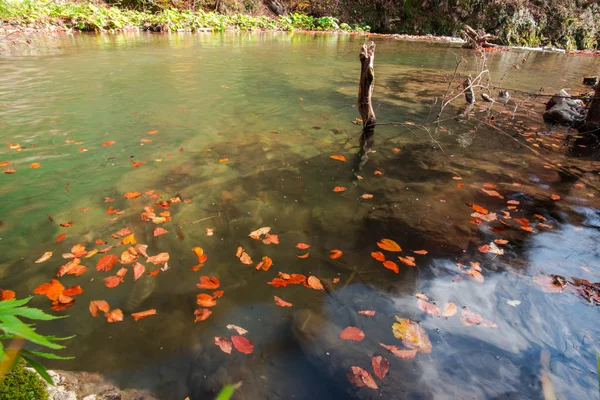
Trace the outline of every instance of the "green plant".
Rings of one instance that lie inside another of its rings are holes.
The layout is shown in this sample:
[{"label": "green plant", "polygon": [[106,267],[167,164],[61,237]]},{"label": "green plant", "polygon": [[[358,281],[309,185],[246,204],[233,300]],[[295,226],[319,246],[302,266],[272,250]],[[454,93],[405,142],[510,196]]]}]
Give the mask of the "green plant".
[{"label": "green plant", "polygon": [[0,399],[23,400],[48,400],[48,393],[45,385],[36,374],[26,369],[25,364],[21,359],[16,364],[11,371],[0,380]]},{"label": "green plant", "polygon": [[[20,359],[24,360],[45,380],[50,384],[53,384],[52,379],[47,372],[46,368],[32,357],[38,357],[50,359],[69,359],[73,357],[65,357],[50,353],[45,352],[21,349],[23,340],[55,350],[65,348],[56,341],[66,340],[73,337],[61,338],[42,335],[35,331],[34,325],[24,323],[21,318],[33,320],[41,320],[45,321],[63,318],[47,314],[39,309],[25,306],[31,299],[31,297],[19,300],[15,299],[0,301],[0,329],[3,333],[0,337],[0,360],[2,363],[0,367],[0,375],[4,374],[14,366]],[[4,345],[6,341],[10,341],[11,345],[7,349]]]}]

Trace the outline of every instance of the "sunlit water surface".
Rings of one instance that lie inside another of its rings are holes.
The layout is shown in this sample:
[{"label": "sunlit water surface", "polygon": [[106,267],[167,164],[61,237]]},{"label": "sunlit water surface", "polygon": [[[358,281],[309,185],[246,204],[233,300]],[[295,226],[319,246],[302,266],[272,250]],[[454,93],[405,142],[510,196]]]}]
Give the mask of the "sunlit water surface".
[{"label": "sunlit water surface", "polygon": [[[353,125],[359,69],[358,53],[364,37],[336,35],[234,33],[218,35],[105,35],[40,37],[0,56],[0,161],[11,161],[15,174],[0,174],[0,288],[15,290],[19,298],[31,295],[35,287],[51,280],[74,243],[97,249],[96,239],[118,244],[110,235],[128,226],[150,254],[170,253],[169,270],[133,281],[131,270],[117,288],[106,288],[102,280],[110,274],[95,269],[100,253],[81,262],[89,268],[83,275],[59,278],[66,287],[80,284],[84,291],[69,310],[54,312],[47,297],[36,295],[32,305],[70,318],[38,324],[40,332],[75,336],[61,353],[75,356],[74,360],[46,362],[51,368],[102,373],[123,388],[138,388],[165,399],[210,399],[225,383],[244,382],[234,398],[255,399],[407,398],[542,399],[541,375],[545,370],[559,399],[581,399],[597,397],[598,307],[570,292],[544,293],[531,277],[552,274],[599,281],[600,221],[593,184],[597,171],[590,158],[572,157],[569,143],[549,135],[541,119],[542,101],[514,92],[510,107],[494,106],[495,122],[507,135],[488,127],[479,102],[469,118],[455,118],[463,104],[462,98],[444,110],[441,125],[428,125],[435,144],[425,130],[388,123],[433,121],[432,103],[443,96],[459,56],[467,60],[458,73],[478,73],[474,53],[444,45],[377,39],[374,105],[378,120],[372,152],[358,171],[360,126]],[[513,51],[488,54],[488,65],[497,86],[550,93],[564,87],[577,92],[582,76],[597,72],[597,58]],[[395,315],[422,323],[432,343],[432,353],[400,360],[377,344],[404,346],[391,333]],[[300,335],[292,315],[307,308],[339,331],[351,324],[367,334],[363,342]],[[172,220],[160,226],[170,232],[153,238],[154,223],[139,218],[145,207],[158,201],[145,194],[134,200],[123,199],[124,192],[151,190],[168,199],[179,194],[185,202],[170,205]],[[373,355],[388,357],[391,369],[379,390],[353,388],[344,376],[353,364],[371,371]],[[200,275],[217,276],[224,291],[208,320],[194,323],[197,293],[210,292],[196,287]],[[226,354],[213,344],[214,336],[229,336],[228,323],[244,327],[254,345],[253,354]],[[400,265],[396,275],[370,256],[381,238],[394,239],[418,266],[405,266],[389,251],[386,256]],[[470,224],[473,203],[500,214],[530,219],[534,233],[498,223]],[[281,272],[318,276],[326,285],[326,292],[295,285],[279,289],[265,284]],[[459,313],[449,318],[426,315],[418,308],[415,293],[424,293],[441,306],[453,300]],[[125,313],[124,322],[112,323],[87,311],[90,300],[104,300]],[[240,263],[234,253],[242,245],[255,262],[267,255],[274,264],[266,273]],[[460,320],[462,306],[497,324],[497,328],[463,325]],[[279,235],[280,245],[265,245],[247,236],[264,225]],[[484,279],[481,284],[460,271],[456,263],[480,262]],[[495,239],[509,239],[502,256],[481,253],[476,248]],[[189,269],[199,263],[191,248],[201,246],[209,257],[200,272]],[[136,322],[129,313],[155,308],[159,314]],[[296,243],[311,244],[309,258],[299,259]],[[504,198],[486,196],[480,189],[490,182]],[[534,214],[543,215],[554,229],[539,228]],[[274,295],[294,304],[290,309],[276,306]],[[50,261],[34,263],[45,251],[56,251]],[[364,309],[377,311],[373,319],[356,314]],[[328,258],[332,248],[344,252],[338,260]],[[509,198],[520,202],[515,211],[507,208]],[[549,365],[540,362],[542,352],[549,352]],[[125,213],[106,215],[109,205]],[[331,159],[331,155],[345,155],[347,163]],[[127,247],[122,245],[109,253],[120,255]],[[585,178],[582,182],[555,164]],[[552,192],[561,195],[560,202],[549,199]],[[346,192],[332,192],[335,186],[347,187]],[[67,237],[59,243],[54,239],[63,232]],[[71,228],[58,225],[73,220]],[[424,248],[428,255],[412,254]],[[8,146],[19,143],[21,152]]]}]

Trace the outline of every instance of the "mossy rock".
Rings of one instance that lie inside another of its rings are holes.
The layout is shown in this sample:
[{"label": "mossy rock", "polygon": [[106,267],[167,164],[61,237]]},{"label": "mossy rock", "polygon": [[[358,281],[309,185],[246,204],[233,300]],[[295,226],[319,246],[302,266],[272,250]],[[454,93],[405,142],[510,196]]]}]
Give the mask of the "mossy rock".
[{"label": "mossy rock", "polygon": [[21,359],[10,372],[0,379],[0,399],[21,400],[48,400],[48,393],[46,389],[46,385],[37,374],[25,368],[25,364]]}]

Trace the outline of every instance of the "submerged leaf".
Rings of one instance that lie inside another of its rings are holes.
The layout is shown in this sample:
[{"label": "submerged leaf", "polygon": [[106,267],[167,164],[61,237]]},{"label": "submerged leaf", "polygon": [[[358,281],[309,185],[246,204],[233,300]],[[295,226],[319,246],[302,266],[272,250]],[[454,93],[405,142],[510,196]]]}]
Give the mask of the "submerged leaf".
[{"label": "submerged leaf", "polygon": [[466,326],[478,325],[483,321],[482,316],[471,311],[466,307],[465,306],[462,310],[461,315],[461,323]]},{"label": "submerged leaf", "polygon": [[212,311],[206,308],[201,308],[194,311],[195,318],[194,322],[204,321],[205,320],[212,314]]},{"label": "submerged leaf", "polygon": [[430,353],[432,348],[431,343],[425,330],[419,324],[408,319],[403,319],[396,316],[397,322],[392,325],[392,329],[394,336],[402,340],[405,346],[426,354]]},{"label": "submerged leaf", "polygon": [[418,301],[418,306],[421,310],[422,311],[428,314],[435,316],[441,316],[441,312],[438,306],[436,305],[420,299]]},{"label": "submerged leaf", "polygon": [[358,366],[352,366],[348,372],[347,377],[351,384],[358,387],[368,387],[372,389],[378,389],[378,387],[370,373],[362,368]]},{"label": "submerged leaf", "polygon": [[382,380],[383,380],[389,369],[389,363],[387,359],[381,356],[376,356],[371,359],[374,374]]},{"label": "submerged leaf", "polygon": [[53,251],[51,252],[45,252],[39,259],[34,262],[36,263],[41,263],[46,261],[53,255]]}]

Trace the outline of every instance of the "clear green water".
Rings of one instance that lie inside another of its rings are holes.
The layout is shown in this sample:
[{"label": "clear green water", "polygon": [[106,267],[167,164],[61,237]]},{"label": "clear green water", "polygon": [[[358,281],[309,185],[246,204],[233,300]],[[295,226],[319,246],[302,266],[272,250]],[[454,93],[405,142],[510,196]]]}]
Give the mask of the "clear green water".
[{"label": "clear green water", "polygon": [[[484,125],[480,105],[467,123],[454,120],[460,101],[446,110],[442,130],[431,130],[444,152],[422,131],[391,125],[377,126],[373,153],[355,177],[360,128],[353,125],[359,69],[358,52],[365,37],[297,34],[231,34],[215,35],[109,35],[41,37],[0,57],[0,161],[11,161],[16,174],[0,174],[0,288],[16,290],[18,297],[30,295],[36,286],[51,280],[72,245],[81,243],[92,249],[97,238],[116,243],[110,234],[128,226],[150,254],[170,252],[170,270],[133,282],[130,271],[121,285],[108,290],[101,281],[109,274],[94,270],[99,254],[82,262],[89,270],[80,277],[61,277],[64,286],[80,285],[84,290],[64,320],[38,325],[42,332],[77,336],[66,344],[74,360],[48,363],[52,368],[103,373],[122,387],[144,389],[164,399],[210,399],[224,383],[244,381],[239,398],[253,399],[362,398],[541,398],[540,353],[545,350],[551,354],[550,375],[559,398],[592,398],[598,392],[594,355],[598,348],[598,308],[571,293],[543,294],[530,278],[543,272],[598,281],[599,219],[594,190],[574,188],[575,178],[544,167],[548,163],[510,138]],[[472,53],[442,45],[377,39],[374,105],[379,122],[424,122],[434,98],[442,96],[459,54],[475,67]],[[543,86],[548,94],[565,86],[578,91],[581,77],[597,70],[596,58],[516,52],[489,54],[489,68],[499,86],[534,91]],[[365,331],[368,339],[359,343],[297,340],[290,327],[294,311],[309,308],[342,328],[353,323]],[[512,216],[532,219],[534,212],[547,216],[555,229],[531,234],[512,228],[499,233],[469,223],[472,202],[499,213],[508,198],[522,201]],[[421,322],[432,340],[433,352],[402,361],[378,346],[378,342],[403,346],[390,332],[395,315]],[[145,196],[130,201],[123,198],[124,192],[155,190],[167,199],[178,194],[192,202],[171,205],[172,221],[161,226],[170,233],[153,238],[154,223],[141,220],[140,213],[155,201]],[[381,392],[350,387],[343,376],[351,364],[370,369],[370,357],[382,354],[390,360],[390,371]],[[529,146],[519,131],[547,132],[541,121],[541,99],[521,104],[515,117],[497,113],[497,125]],[[416,257],[418,268],[401,265],[398,276],[369,256],[383,236],[399,242],[406,255],[423,248],[430,254]],[[225,292],[207,321],[193,323],[199,275],[218,276]],[[319,276],[325,282],[340,277],[332,296],[297,285],[278,289],[265,284],[279,271]],[[571,157],[567,146],[541,134],[548,148],[531,148],[593,180],[595,166],[589,159]],[[228,336],[227,323],[245,327],[256,349],[252,355],[222,353],[213,343],[213,336]],[[457,315],[447,319],[428,316],[419,310],[414,295],[420,291],[435,299],[440,306],[452,300],[460,307]],[[125,312],[125,321],[113,324],[89,315],[88,301],[100,299]],[[454,279],[457,262],[481,261],[485,283]],[[244,266],[234,256],[240,245],[256,260],[269,255],[275,263],[267,273]],[[463,305],[498,324],[498,329],[461,325],[459,318]],[[249,232],[270,225],[282,244],[266,246],[248,237]],[[500,237],[510,240],[503,256],[481,254],[476,247]],[[190,248],[201,246],[209,256],[199,273],[189,269],[198,263]],[[159,315],[135,322],[127,314],[153,307]],[[496,183],[505,201],[480,192],[484,182]],[[295,245],[301,241],[313,245],[308,259],[297,259]],[[377,310],[375,319],[355,318],[361,308]],[[49,311],[49,299],[36,295],[32,304]],[[104,213],[110,205],[125,212],[116,220]],[[294,304],[292,308],[276,307],[274,294]],[[33,263],[43,252],[56,251],[46,263]],[[331,248],[344,251],[335,262],[327,257]],[[457,188],[452,176],[463,176],[464,187]],[[561,202],[548,201],[549,193],[561,194]],[[349,162],[331,160],[333,154],[345,155]],[[345,193],[333,193],[333,186],[347,186]],[[62,232],[68,235],[60,244],[54,240]],[[362,193],[374,194],[373,200],[361,200]],[[19,152],[7,146],[17,142],[23,149]],[[522,301],[518,307],[508,306],[507,300]],[[130,160],[147,163],[134,169]],[[68,229],[57,224],[74,220]],[[110,252],[120,255],[124,245]],[[512,93],[519,102],[526,97]]]}]

